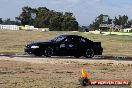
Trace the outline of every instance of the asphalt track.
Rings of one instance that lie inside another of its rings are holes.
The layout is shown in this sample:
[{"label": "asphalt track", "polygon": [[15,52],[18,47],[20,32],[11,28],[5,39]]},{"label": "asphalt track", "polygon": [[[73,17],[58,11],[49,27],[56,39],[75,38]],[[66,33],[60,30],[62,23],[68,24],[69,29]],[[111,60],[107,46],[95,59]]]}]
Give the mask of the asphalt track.
[{"label": "asphalt track", "polygon": [[[132,57],[130,56],[131,57],[121,56],[96,56],[92,58],[87,58],[83,57],[77,58],[70,56],[51,56],[53,57],[48,57],[49,60],[50,58],[53,59],[78,59],[91,60],[110,60],[123,61],[132,61]],[[41,58],[46,59],[48,58],[44,56],[40,57],[37,57],[33,55],[12,55],[0,54],[0,58],[3,57],[15,58],[16,57],[29,58]]]}]

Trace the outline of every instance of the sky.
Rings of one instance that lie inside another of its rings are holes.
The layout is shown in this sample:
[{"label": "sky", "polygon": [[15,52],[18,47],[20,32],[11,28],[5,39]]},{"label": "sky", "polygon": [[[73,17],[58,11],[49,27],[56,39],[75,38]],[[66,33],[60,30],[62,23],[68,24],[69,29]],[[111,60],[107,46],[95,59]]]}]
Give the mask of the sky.
[{"label": "sky", "polygon": [[132,19],[132,0],[0,0],[0,18],[6,19],[7,18],[11,18],[13,21],[15,18],[15,17],[19,16],[19,15],[22,11],[22,7],[27,6],[29,6],[33,8],[43,7],[47,7],[48,9],[53,10],[60,12],[72,12],[76,18],[80,25],[88,25],[94,21],[96,17],[100,15],[101,14],[108,15],[112,18],[119,15],[126,15],[130,18],[128,19]]}]

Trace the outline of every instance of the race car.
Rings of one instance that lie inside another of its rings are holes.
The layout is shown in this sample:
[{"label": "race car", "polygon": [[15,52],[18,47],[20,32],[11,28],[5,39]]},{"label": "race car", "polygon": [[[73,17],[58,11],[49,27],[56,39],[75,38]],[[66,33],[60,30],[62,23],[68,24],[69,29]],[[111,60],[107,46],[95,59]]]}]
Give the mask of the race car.
[{"label": "race car", "polygon": [[43,56],[43,55],[47,57],[56,56],[73,56],[77,58],[82,57],[80,56],[85,56],[87,58],[91,58],[95,56],[93,55],[102,55],[103,49],[101,46],[101,42],[94,42],[88,39],[78,35],[60,35],[50,40],[41,42],[37,42],[29,44],[27,44],[25,48],[25,52],[29,54],[34,54],[36,56]]}]

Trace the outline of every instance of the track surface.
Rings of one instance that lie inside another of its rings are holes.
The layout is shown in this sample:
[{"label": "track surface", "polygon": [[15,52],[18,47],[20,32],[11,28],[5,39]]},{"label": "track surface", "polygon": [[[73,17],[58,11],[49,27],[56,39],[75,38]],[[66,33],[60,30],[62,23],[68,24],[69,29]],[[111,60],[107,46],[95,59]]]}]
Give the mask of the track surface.
[{"label": "track surface", "polygon": [[79,58],[75,58],[70,56],[56,56],[50,57],[48,58],[43,56],[41,57],[37,57],[33,55],[3,55],[5,54],[2,55],[1,53],[0,58],[3,57],[15,58],[19,57],[27,59],[25,58],[37,58],[50,59],[68,59],[66,60],[71,59],[75,59],[80,60],[78,59],[82,60],[80,59],[89,60],[114,60],[123,61],[121,60],[126,61],[132,61],[132,57],[130,56],[131,57],[121,56],[96,56],[92,58],[87,58],[83,57]]},{"label": "track surface", "polygon": [[[87,58],[82,57],[77,59],[78,58],[70,57],[55,57],[55,56],[50,58],[42,57],[38,57],[26,55],[0,55],[0,80],[1,78],[0,84],[0,88],[82,88],[78,80],[79,77],[81,77],[81,69],[82,67],[87,71],[90,73],[90,78],[93,79],[124,79],[131,80],[132,82],[132,58],[130,57],[103,57],[103,56],[91,58],[85,59]],[[94,86],[94,88],[119,88],[122,86]],[[132,88],[132,85],[128,86],[124,86],[121,88]],[[93,88],[93,86],[89,86],[85,88]]]}]

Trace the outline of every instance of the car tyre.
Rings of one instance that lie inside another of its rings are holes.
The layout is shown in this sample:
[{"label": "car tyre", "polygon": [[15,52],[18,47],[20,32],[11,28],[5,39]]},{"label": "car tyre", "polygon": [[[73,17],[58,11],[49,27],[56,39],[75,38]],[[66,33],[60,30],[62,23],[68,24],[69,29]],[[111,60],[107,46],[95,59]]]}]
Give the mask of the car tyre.
[{"label": "car tyre", "polygon": [[49,47],[47,47],[44,52],[44,55],[47,57],[51,57],[52,56],[54,52],[53,48]]},{"label": "car tyre", "polygon": [[87,58],[91,58],[94,57],[94,53],[93,49],[87,49],[85,53],[85,57]]}]

